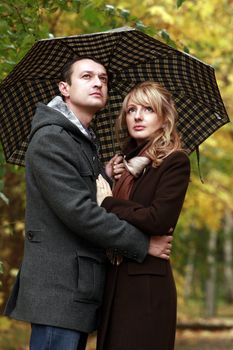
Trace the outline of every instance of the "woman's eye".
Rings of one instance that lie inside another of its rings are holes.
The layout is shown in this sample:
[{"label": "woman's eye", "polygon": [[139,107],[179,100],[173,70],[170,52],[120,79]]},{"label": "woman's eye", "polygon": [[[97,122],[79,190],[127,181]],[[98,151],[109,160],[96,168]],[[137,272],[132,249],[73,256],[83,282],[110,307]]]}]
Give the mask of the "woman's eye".
[{"label": "woman's eye", "polygon": [[129,114],[135,112],[136,110],[136,109],[132,107],[128,109],[127,112]]},{"label": "woman's eye", "polygon": [[130,106],[129,108],[128,106],[127,113],[132,113],[137,112],[137,107],[133,106]]},{"label": "woman's eye", "polygon": [[146,106],[145,109],[145,110],[149,112],[153,112],[153,110],[150,106]]}]

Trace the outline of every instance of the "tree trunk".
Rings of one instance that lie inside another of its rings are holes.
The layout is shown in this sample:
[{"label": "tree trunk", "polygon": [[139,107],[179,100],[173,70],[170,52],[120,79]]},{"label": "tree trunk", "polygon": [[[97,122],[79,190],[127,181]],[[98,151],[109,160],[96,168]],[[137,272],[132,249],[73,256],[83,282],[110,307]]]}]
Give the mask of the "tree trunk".
[{"label": "tree trunk", "polygon": [[233,217],[232,212],[228,209],[226,209],[225,214],[225,223],[223,232],[224,236],[224,274],[226,283],[227,297],[229,301],[229,302],[233,302],[233,256],[232,241],[233,219]]},{"label": "tree trunk", "polygon": [[207,266],[207,270],[206,293],[206,297],[205,295],[206,301],[206,307],[205,312],[207,317],[212,317],[215,315],[216,311],[216,256],[217,236],[217,232],[214,230],[210,232],[208,244]]},{"label": "tree trunk", "polygon": [[194,261],[196,250],[194,245],[192,245],[189,250],[188,260],[187,263],[185,271],[185,282],[184,287],[185,285],[184,292],[184,297],[186,300],[190,297],[193,290],[193,284],[194,266]]}]

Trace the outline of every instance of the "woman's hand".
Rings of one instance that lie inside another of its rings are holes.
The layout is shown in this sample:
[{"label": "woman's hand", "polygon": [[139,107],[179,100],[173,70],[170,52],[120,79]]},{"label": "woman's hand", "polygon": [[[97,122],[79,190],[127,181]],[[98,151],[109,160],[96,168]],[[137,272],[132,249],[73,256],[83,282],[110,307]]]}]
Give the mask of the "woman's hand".
[{"label": "woman's hand", "polygon": [[123,156],[117,154],[106,164],[105,171],[108,176],[108,177],[113,178],[116,180],[117,180],[120,178],[122,173],[124,172],[125,168],[123,161]]},{"label": "woman's hand", "polygon": [[108,182],[104,179],[102,175],[100,174],[98,177],[97,181],[96,179],[97,192],[96,196],[97,200],[97,204],[100,206],[103,201],[106,197],[112,196],[112,191]]}]

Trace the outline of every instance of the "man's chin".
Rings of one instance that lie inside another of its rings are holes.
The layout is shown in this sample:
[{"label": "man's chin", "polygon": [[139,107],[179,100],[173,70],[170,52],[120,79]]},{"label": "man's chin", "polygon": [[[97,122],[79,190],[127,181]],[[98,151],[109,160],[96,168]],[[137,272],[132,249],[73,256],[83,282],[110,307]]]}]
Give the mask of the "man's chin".
[{"label": "man's chin", "polygon": [[92,104],[93,108],[97,108],[98,110],[104,108],[106,104],[107,103],[105,103],[102,101],[94,101]]},{"label": "man's chin", "polygon": [[98,112],[105,107],[105,105],[101,103],[100,104],[96,104],[90,105],[88,106],[90,111],[94,114]]}]

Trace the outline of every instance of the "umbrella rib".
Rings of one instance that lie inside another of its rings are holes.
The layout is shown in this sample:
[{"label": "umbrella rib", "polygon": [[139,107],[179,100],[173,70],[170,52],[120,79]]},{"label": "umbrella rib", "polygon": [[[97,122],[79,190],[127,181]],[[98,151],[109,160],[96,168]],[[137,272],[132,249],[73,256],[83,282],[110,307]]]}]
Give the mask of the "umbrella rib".
[{"label": "umbrella rib", "polygon": [[[110,119],[110,130],[112,142],[112,147],[115,154],[116,152],[116,147],[114,133],[113,127],[114,119],[113,121],[110,105],[109,103],[107,108],[109,113]],[[120,40],[121,40],[122,34],[120,31],[118,35],[118,40],[116,40],[116,42],[114,46],[113,46],[109,56],[108,64],[107,65],[107,69],[110,66],[111,60],[110,58],[113,57],[113,52],[115,52],[116,48],[117,47]]]}]

